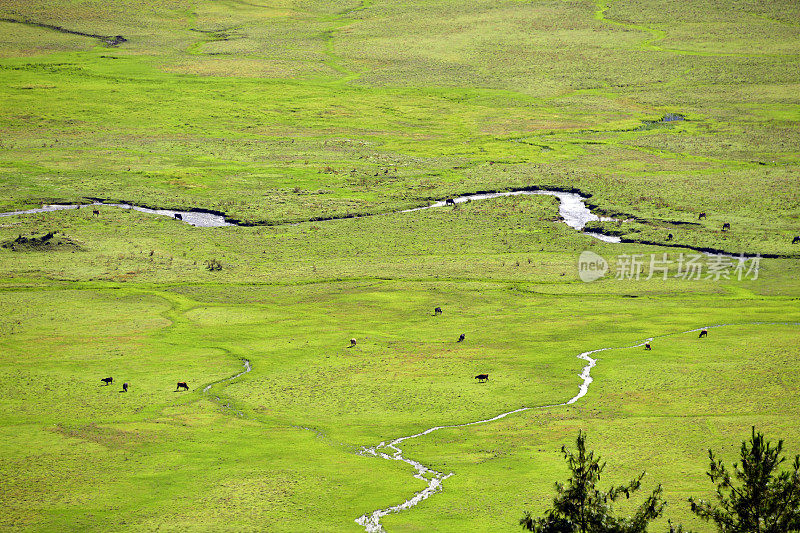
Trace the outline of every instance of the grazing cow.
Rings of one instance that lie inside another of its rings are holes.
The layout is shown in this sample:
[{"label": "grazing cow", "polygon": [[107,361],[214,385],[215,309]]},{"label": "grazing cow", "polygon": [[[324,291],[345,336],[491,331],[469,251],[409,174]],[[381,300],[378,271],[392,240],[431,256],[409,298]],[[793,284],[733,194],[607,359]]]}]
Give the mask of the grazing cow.
[{"label": "grazing cow", "polygon": [[127,382],[125,382],[122,387],[122,391],[119,392],[127,392],[128,390],[128,386],[129,386]]},{"label": "grazing cow", "polygon": [[707,329],[703,329],[700,331],[699,338],[707,337],[706,336],[708,335],[708,331]]},{"label": "grazing cow", "polygon": [[792,244],[796,244],[800,243],[800,236],[795,236],[792,241]]},{"label": "grazing cow", "polygon": [[113,377],[109,377],[105,378],[102,378],[101,381],[105,383],[106,386],[111,385],[113,381]]},{"label": "grazing cow", "polygon": [[730,224],[731,223],[725,222],[722,227],[722,231],[725,231],[730,229]]},{"label": "grazing cow", "polygon": [[462,335],[461,333],[457,342],[461,342],[464,341],[465,337],[465,335],[463,332]]},{"label": "grazing cow", "polygon": [[673,238],[673,234],[669,233],[666,239],[667,241],[671,241]]},{"label": "grazing cow", "polygon": [[446,206],[451,205],[455,206],[455,202],[454,199],[450,198],[448,198],[445,200],[445,204]]},{"label": "grazing cow", "polygon": [[187,391],[189,390],[188,384],[185,382],[178,382],[177,384],[176,391],[183,389]]},{"label": "grazing cow", "polygon": [[698,220],[701,220],[706,218],[706,214],[705,212],[701,212],[699,215]]},{"label": "grazing cow", "polygon": [[475,375],[475,379],[478,379],[480,384],[481,383],[487,381],[488,381],[489,375],[487,374],[480,374],[476,376]]},{"label": "grazing cow", "polygon": [[91,213],[95,216],[99,216],[99,210],[93,210],[93,213]]},{"label": "grazing cow", "polygon": [[645,343],[645,350],[651,350],[651,346],[649,342]]},{"label": "grazing cow", "polygon": [[350,341],[350,345],[351,347],[356,346],[357,342],[358,341],[354,338],[351,338]]},{"label": "grazing cow", "polygon": [[173,215],[176,220],[183,220],[182,215],[183,214],[178,213],[174,213],[174,215]]},{"label": "grazing cow", "polygon": [[437,315],[442,314],[442,310],[441,307],[436,307],[434,310],[434,315]]}]

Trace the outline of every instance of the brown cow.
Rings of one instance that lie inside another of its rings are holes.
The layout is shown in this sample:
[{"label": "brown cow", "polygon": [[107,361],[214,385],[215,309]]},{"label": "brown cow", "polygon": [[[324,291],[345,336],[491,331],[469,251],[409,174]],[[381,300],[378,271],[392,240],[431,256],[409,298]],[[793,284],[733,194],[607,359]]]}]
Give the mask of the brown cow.
[{"label": "brown cow", "polygon": [[474,377],[479,380],[479,383],[484,383],[482,382],[488,381],[489,375],[487,374],[480,374]]},{"label": "brown cow", "polygon": [[699,338],[702,338],[707,336],[708,334],[708,330],[704,328],[700,331]]},{"label": "brown cow", "polygon": [[182,389],[182,388],[187,391],[189,390],[188,384],[185,382],[178,382],[177,384],[176,391],[178,391]]}]

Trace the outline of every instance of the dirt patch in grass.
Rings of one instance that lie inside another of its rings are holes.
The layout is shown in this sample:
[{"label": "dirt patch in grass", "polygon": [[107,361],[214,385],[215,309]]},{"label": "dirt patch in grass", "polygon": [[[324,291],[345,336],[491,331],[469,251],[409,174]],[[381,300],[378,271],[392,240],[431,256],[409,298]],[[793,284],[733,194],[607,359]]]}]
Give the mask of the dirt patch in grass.
[{"label": "dirt patch in grass", "polygon": [[1,247],[17,252],[39,252],[62,251],[86,251],[83,247],[68,236],[54,232],[49,232],[41,236],[33,235],[28,236],[22,235],[2,243]]},{"label": "dirt patch in grass", "polygon": [[141,443],[146,439],[137,431],[123,431],[107,427],[101,427],[92,422],[91,424],[74,427],[66,427],[61,424],[57,424],[51,431],[72,438],[77,438],[104,446],[108,448],[115,449],[132,446]]}]

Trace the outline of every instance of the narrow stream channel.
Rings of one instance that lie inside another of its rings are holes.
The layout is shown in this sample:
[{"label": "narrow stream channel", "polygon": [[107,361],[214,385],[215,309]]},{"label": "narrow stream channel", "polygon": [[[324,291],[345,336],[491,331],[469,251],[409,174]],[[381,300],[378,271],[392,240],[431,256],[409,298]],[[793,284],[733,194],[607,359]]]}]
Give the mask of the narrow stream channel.
[{"label": "narrow stream channel", "polygon": [[365,447],[360,450],[360,455],[379,457],[383,459],[401,461],[411,465],[415,470],[414,477],[427,483],[427,487],[413,495],[412,497],[397,505],[367,513],[354,520],[363,527],[367,533],[386,533],[380,522],[384,516],[411,508],[443,489],[443,481],[452,476],[453,472],[446,474],[430,469],[419,462],[405,457],[399,445],[404,441],[420,437],[441,429],[457,428],[492,422],[513,414],[534,409],[541,409],[571,405],[586,395],[593,380],[590,374],[597,361],[591,355],[603,351],[627,349],[641,347],[657,338],[662,338],[716,328],[740,326],[767,325],[787,325],[800,326],[799,322],[754,322],[737,324],[722,324],[702,327],[675,333],[670,333],[648,338],[636,344],[619,347],[607,347],[581,353],[577,357],[588,362],[579,376],[582,381],[577,394],[563,403],[538,406],[524,407],[502,413],[491,418],[460,424],[436,426],[415,434],[397,438],[388,443],[384,441],[373,447]]},{"label": "narrow stream channel", "polygon": [[[521,190],[515,191],[484,193],[460,196],[452,199],[455,204],[501,197],[524,195],[548,195],[557,197],[560,203],[559,208],[559,213],[565,224],[579,231],[583,231],[586,224],[591,221],[612,221],[616,219],[608,217],[601,217],[592,213],[586,205],[587,198],[577,193],[551,190]],[[617,243],[621,242],[621,238],[614,236],[606,236],[597,232],[582,232],[605,242]],[[410,212],[447,206],[447,201],[441,201],[425,207],[414,208],[401,211],[401,213]]]},{"label": "narrow stream channel", "polygon": [[90,204],[56,204],[44,205],[40,208],[0,213],[0,217],[4,217],[31,214],[43,213],[67,210],[88,209],[92,207],[105,206],[134,210],[139,212],[176,218],[176,215],[180,215],[182,221],[196,227],[214,227],[233,226],[234,224],[227,222],[224,216],[208,212],[198,211],[183,211],[164,209],[153,209],[125,203],[107,203],[98,201]]},{"label": "narrow stream channel", "polygon": [[[90,204],[58,204],[44,205],[38,208],[0,213],[0,217],[4,217],[60,211],[66,210],[87,209],[94,207],[107,206],[134,210],[139,212],[175,218],[179,216],[181,221],[196,227],[221,227],[243,225],[232,222],[222,214],[196,210],[187,211],[164,209],[153,209],[125,203],[109,203],[97,201]],[[473,194],[452,198],[454,204],[518,195],[548,195],[555,196],[560,200],[559,213],[565,224],[581,232],[588,221],[608,221],[613,219],[594,215],[585,204],[586,198],[577,193],[551,190],[522,190],[513,191]],[[447,206],[445,200],[426,206],[403,210],[388,214],[413,212]],[[586,234],[606,242],[619,243],[621,238],[592,232],[583,232]],[[384,215],[388,213],[349,217],[354,218]],[[332,218],[328,220],[341,220],[341,218]]]}]

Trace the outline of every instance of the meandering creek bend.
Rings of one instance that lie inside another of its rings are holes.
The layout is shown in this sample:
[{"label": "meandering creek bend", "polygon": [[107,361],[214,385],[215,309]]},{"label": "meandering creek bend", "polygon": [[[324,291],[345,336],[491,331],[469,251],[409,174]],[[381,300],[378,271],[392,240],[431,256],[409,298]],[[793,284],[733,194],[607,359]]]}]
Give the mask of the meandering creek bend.
[{"label": "meandering creek bend", "polygon": [[[199,210],[188,211],[164,209],[153,209],[125,203],[115,203],[96,201],[90,204],[58,204],[44,205],[39,208],[0,213],[0,217],[4,217],[51,212],[101,206],[108,206],[174,218],[178,215],[182,222],[198,227],[220,227],[240,225],[222,214]],[[554,195],[560,200],[559,213],[565,223],[580,232],[589,221],[608,220],[614,219],[600,217],[592,213],[584,202],[588,199],[577,193],[552,190],[520,190],[512,191],[472,194],[453,198],[455,204],[501,197],[523,195]],[[447,203],[442,201],[426,206],[403,210],[394,213],[406,213],[435,208],[444,207]],[[586,234],[607,242],[620,242],[620,238],[585,231]],[[372,215],[360,215],[336,218],[314,220],[318,222],[386,215],[386,213]]]},{"label": "meandering creek bend", "polygon": [[[601,348],[580,353],[577,357],[586,363],[578,377],[581,381],[576,394],[565,402],[552,404],[524,407],[500,413],[492,417],[464,423],[435,426],[414,434],[399,437],[389,442],[383,441],[372,447],[362,447],[357,453],[364,456],[370,456],[387,460],[401,461],[411,466],[415,472],[412,476],[428,484],[425,488],[401,503],[384,509],[378,509],[356,518],[355,522],[363,527],[367,533],[386,533],[380,522],[384,516],[411,508],[443,489],[443,482],[454,474],[436,471],[427,467],[420,462],[404,456],[400,445],[404,441],[421,437],[442,429],[452,429],[493,422],[514,414],[530,410],[567,406],[575,403],[587,394],[592,381],[591,370],[599,361],[591,356],[602,351],[619,350],[641,347],[657,338],[663,338],[715,328],[766,325],[783,325],[800,326],[800,322],[750,322],[735,324],[721,324],[700,327],[675,333],[669,333],[647,338],[635,344]],[[244,370],[232,376],[210,383],[202,389],[203,394],[207,394],[214,385],[232,381],[251,371],[252,366],[249,360],[243,359]],[[244,414],[227,404],[222,403],[220,397],[216,396],[216,400],[222,407],[231,410],[241,418]],[[322,436],[318,430],[297,426],[293,427],[315,432],[318,437]]]},{"label": "meandering creek bend", "polygon": [[627,349],[641,347],[655,338],[662,338],[709,329],[724,327],[762,325],[791,325],[800,326],[798,322],[753,322],[738,324],[721,324],[697,328],[676,333],[670,333],[648,338],[636,344],[618,347],[601,348],[581,353],[577,357],[587,362],[579,376],[582,381],[576,395],[562,403],[527,407],[523,407],[502,413],[490,418],[459,424],[435,426],[418,433],[397,438],[388,443],[384,441],[373,447],[363,447],[359,454],[377,457],[388,460],[402,461],[412,466],[415,471],[414,477],[427,483],[427,487],[407,500],[397,505],[367,513],[354,520],[363,527],[367,533],[386,533],[380,522],[381,518],[391,513],[399,512],[413,507],[441,490],[443,481],[452,476],[453,472],[447,474],[433,470],[414,460],[403,456],[403,452],[399,445],[404,441],[420,437],[442,429],[459,428],[496,421],[516,413],[536,409],[541,409],[571,405],[587,394],[589,386],[593,380],[590,374],[597,361],[591,355],[602,351]]}]

